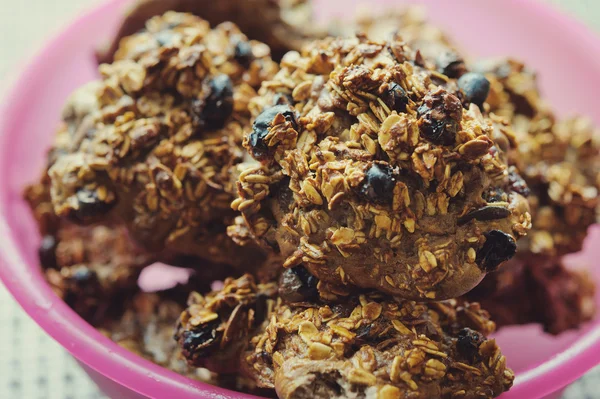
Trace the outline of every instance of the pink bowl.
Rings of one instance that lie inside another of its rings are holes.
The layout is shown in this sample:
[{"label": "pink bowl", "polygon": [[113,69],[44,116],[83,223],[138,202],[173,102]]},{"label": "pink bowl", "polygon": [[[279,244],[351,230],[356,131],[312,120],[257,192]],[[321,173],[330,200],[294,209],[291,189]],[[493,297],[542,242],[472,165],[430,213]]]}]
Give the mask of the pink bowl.
[{"label": "pink bowl", "polygon": [[[121,348],[103,336],[80,318],[52,293],[39,270],[36,253],[39,237],[30,213],[21,198],[23,186],[37,177],[44,164],[44,154],[59,120],[62,104],[73,89],[95,77],[93,49],[116,28],[123,4],[123,0],[112,0],[82,16],[49,43],[24,69],[21,77],[6,100],[0,118],[0,233],[2,237],[0,277],[27,313],[54,338],[77,358],[101,389],[112,397],[127,398],[247,398],[252,397],[191,380],[155,365]],[[582,26],[550,9],[528,0],[420,0],[428,7],[431,18],[453,35],[457,42],[476,56],[512,55],[523,59],[540,72],[541,86],[546,96],[561,114],[576,112],[592,116],[600,126],[600,98],[595,88],[600,88],[600,42]],[[596,319],[581,329],[555,337],[546,336],[537,326],[508,328],[496,335],[517,375],[513,389],[501,398],[539,398],[556,393],[600,361],[600,320]],[[574,259],[595,266],[600,253],[600,231],[596,226],[592,231],[585,250]],[[323,1],[323,15],[348,15],[358,1]],[[371,6],[398,5],[406,1],[373,0]],[[600,284],[600,267],[593,270],[594,279]]]}]

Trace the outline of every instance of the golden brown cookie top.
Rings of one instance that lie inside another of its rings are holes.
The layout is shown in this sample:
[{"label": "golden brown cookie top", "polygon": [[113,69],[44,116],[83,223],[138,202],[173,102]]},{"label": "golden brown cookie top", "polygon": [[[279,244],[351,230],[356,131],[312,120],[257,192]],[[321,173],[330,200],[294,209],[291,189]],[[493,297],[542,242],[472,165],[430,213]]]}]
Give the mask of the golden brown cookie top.
[{"label": "golden brown cookie top", "polygon": [[[58,136],[49,171],[52,187],[52,199],[57,215],[85,223],[109,219],[124,221],[134,237],[155,251],[165,246],[186,253],[209,255],[217,245],[231,250],[234,246],[225,235],[225,226],[233,221],[234,215],[229,206],[236,189],[231,176],[232,166],[242,161],[246,153],[241,146],[243,129],[250,125],[248,103],[264,79],[272,77],[277,69],[265,44],[249,40],[230,22],[211,29],[206,21],[189,14],[169,12],[146,22],[146,29],[122,40],[114,63],[100,65],[101,79],[81,89],[73,95],[64,112],[64,126]],[[209,256],[212,261],[224,262],[228,255]]]},{"label": "golden brown cookie top", "polygon": [[[458,296],[476,285],[484,275],[515,254],[515,241],[530,228],[527,201],[511,187],[511,175],[501,148],[494,143],[492,124],[469,99],[456,80],[420,65],[413,52],[398,38],[388,41],[373,41],[361,36],[352,39],[328,39],[308,45],[302,53],[290,52],[283,59],[280,72],[271,80],[266,81],[250,106],[255,117],[252,131],[246,135],[245,146],[259,163],[246,165],[239,177],[238,196],[231,206],[243,213],[253,234],[286,256],[286,268],[302,262],[322,281],[378,289],[408,298],[442,299]],[[490,200],[491,191],[501,193]]]}]

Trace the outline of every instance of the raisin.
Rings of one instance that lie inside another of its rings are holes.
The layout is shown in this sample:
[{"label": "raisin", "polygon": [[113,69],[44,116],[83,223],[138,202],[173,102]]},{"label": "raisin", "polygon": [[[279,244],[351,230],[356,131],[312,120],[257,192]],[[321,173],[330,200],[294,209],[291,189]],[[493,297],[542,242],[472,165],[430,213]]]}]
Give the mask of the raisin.
[{"label": "raisin", "polygon": [[251,45],[248,41],[244,40],[239,40],[235,43],[234,50],[234,60],[238,62],[242,66],[245,68],[249,67],[254,58]]},{"label": "raisin", "polygon": [[199,328],[192,330],[187,330],[182,333],[183,343],[182,341],[182,346],[185,356],[189,358],[192,354],[195,357],[201,357],[207,354],[209,347],[214,344],[217,338],[217,328],[220,322],[214,321],[207,324],[199,326]]},{"label": "raisin", "polygon": [[374,164],[365,172],[365,177],[360,188],[360,192],[367,200],[378,203],[391,203],[393,198],[393,193],[396,182],[396,178],[392,168],[387,165]]},{"label": "raisin", "polygon": [[461,76],[458,80],[457,84],[464,94],[465,100],[469,103],[473,103],[481,108],[489,95],[490,83],[486,77],[482,74],[473,72],[469,72]]},{"label": "raisin", "polygon": [[100,200],[95,190],[83,188],[78,191],[75,196],[77,200],[78,206],[71,216],[74,219],[79,222],[85,222],[107,213],[115,203],[110,203]]},{"label": "raisin", "polygon": [[443,74],[451,78],[457,78],[464,74],[467,70],[464,60],[460,56],[454,52],[449,50],[440,53],[436,60],[436,66],[438,71]]},{"label": "raisin", "polygon": [[525,197],[530,196],[530,190],[525,180],[519,174],[514,166],[511,166],[509,169],[508,177],[510,189]]},{"label": "raisin", "polygon": [[401,112],[405,112],[407,106],[409,102],[409,98],[406,92],[399,84],[393,82],[388,84],[386,88],[381,95],[382,99],[387,106],[393,111]]},{"label": "raisin", "polygon": [[460,121],[462,118],[462,104],[458,98],[442,89],[434,93],[430,93],[425,97],[424,102],[418,109],[418,113],[419,119],[418,123],[421,135],[426,139],[432,143],[446,146],[455,144],[456,135],[460,129]]},{"label": "raisin", "polygon": [[457,224],[461,225],[465,224],[471,220],[487,221],[491,220],[502,219],[507,217],[511,214],[510,210],[504,207],[498,206],[486,206],[470,212],[463,216],[458,219]]},{"label": "raisin", "polygon": [[280,277],[279,284],[279,294],[285,302],[294,303],[309,301],[315,301],[320,297],[317,289],[318,279],[312,275],[302,266],[297,266],[297,267],[285,269]]},{"label": "raisin", "polygon": [[475,262],[483,269],[487,271],[494,271],[501,263],[510,259],[515,255],[517,247],[514,239],[510,235],[498,230],[492,230],[483,234],[486,238],[486,240],[482,247],[477,252]]},{"label": "raisin", "polygon": [[51,235],[45,235],[42,240],[38,249],[38,254],[41,266],[45,269],[56,268],[57,264],[56,253],[57,241],[55,237]]},{"label": "raisin", "polygon": [[233,111],[233,85],[231,79],[225,73],[211,78],[206,85],[205,90],[208,94],[203,98],[195,99],[191,104],[191,109],[192,121],[198,130],[207,129],[212,130],[222,128]]},{"label": "raisin", "polygon": [[482,334],[469,328],[462,328],[458,333],[456,346],[459,354],[470,362],[473,362],[479,358],[479,347],[485,340]]},{"label": "raisin", "polygon": [[267,143],[265,143],[264,139],[268,134],[276,115],[282,114],[286,121],[291,123],[293,128],[297,129],[296,115],[293,109],[288,105],[275,105],[265,110],[258,116],[253,124],[253,130],[250,134],[248,143],[249,143],[251,152],[254,158],[258,160],[264,159],[268,156],[269,150]]}]

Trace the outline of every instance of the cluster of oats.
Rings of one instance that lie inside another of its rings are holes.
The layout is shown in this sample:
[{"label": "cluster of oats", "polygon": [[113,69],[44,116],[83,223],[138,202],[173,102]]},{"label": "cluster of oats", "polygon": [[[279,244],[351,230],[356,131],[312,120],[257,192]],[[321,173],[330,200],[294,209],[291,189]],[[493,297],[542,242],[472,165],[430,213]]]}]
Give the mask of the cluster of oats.
[{"label": "cluster of oats", "polygon": [[574,117],[558,120],[540,97],[535,74],[518,61],[510,60],[489,61],[478,66],[491,80],[491,91],[488,100],[491,112],[509,120],[520,144],[510,156],[526,181],[531,191],[529,199],[533,221],[533,228],[521,248],[534,254],[557,256],[579,251],[586,236],[588,227],[596,222],[600,203],[599,197],[600,185],[600,132],[586,117]]},{"label": "cluster of oats", "polygon": [[86,86],[74,94],[64,113],[64,126],[58,134],[49,169],[53,205],[57,216],[85,223],[114,218],[125,223],[134,238],[152,250],[164,248],[201,257],[216,262],[228,263],[240,253],[235,261],[241,263],[256,255],[252,249],[236,247],[225,235],[226,226],[233,222],[234,215],[229,205],[235,194],[233,167],[244,160],[245,153],[241,146],[243,131],[249,123],[248,103],[263,80],[272,77],[278,67],[269,57],[269,48],[261,43],[250,41],[232,24],[224,23],[211,30],[206,21],[188,14],[168,13],[149,20],[144,31],[123,39],[112,64],[102,64],[99,69],[102,79]]},{"label": "cluster of oats", "polygon": [[[196,293],[190,297],[190,306],[181,316],[177,336],[186,356],[202,355],[204,362],[223,364],[223,348],[241,347],[240,372],[261,388],[274,388],[280,398],[371,397],[375,398],[494,397],[511,387],[514,376],[494,340],[485,337],[495,330],[495,324],[489,318],[489,314],[477,305],[455,300],[425,303],[396,299],[380,293],[353,295],[339,304],[287,303],[277,296],[272,285],[256,285],[249,275],[236,280],[228,279],[221,290],[202,296]],[[197,363],[198,357],[190,356],[189,360]],[[239,341],[249,342],[240,346]]]},{"label": "cluster of oats", "polygon": [[[245,146],[258,162],[241,171],[238,181],[238,197],[231,206],[243,214],[254,236],[279,249],[286,258],[284,267],[303,264],[324,282],[375,289],[409,298],[445,299],[459,296],[474,287],[486,273],[514,255],[516,240],[525,235],[530,226],[527,200],[512,187],[511,174],[502,151],[493,141],[493,123],[482,115],[478,106],[464,100],[455,80],[434,70],[418,65],[410,48],[398,37],[387,41],[374,41],[361,36],[351,39],[326,39],[307,46],[302,53],[290,52],[282,59],[280,72],[271,80],[266,81],[250,105],[255,115],[253,130],[246,137]],[[492,191],[503,191],[502,198],[492,203],[485,198]]]}]

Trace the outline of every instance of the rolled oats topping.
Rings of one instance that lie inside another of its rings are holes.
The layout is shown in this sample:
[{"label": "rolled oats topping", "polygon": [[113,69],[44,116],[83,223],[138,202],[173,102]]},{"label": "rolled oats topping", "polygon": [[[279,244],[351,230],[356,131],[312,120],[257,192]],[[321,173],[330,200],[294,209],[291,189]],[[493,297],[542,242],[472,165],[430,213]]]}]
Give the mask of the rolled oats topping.
[{"label": "rolled oats topping", "polygon": [[210,292],[205,295],[195,292],[191,294],[188,300],[188,306],[179,317],[175,334],[175,339],[180,346],[182,355],[186,358],[189,364],[196,366],[207,365],[217,371],[232,371],[226,367],[234,367],[237,362],[237,356],[245,344],[246,338],[264,319],[267,311],[273,304],[273,299],[277,293],[277,285],[272,283],[256,284],[252,275],[245,275],[237,279],[229,278],[225,280],[221,290]]},{"label": "rolled oats topping", "polygon": [[[286,257],[284,267],[292,267],[302,263],[324,283],[351,287],[374,288],[407,298],[440,299],[456,297],[471,289],[489,272],[514,255],[517,241],[531,227],[526,199],[510,185],[512,171],[508,167],[504,150],[495,141],[493,125],[474,103],[467,104],[460,100],[464,93],[455,80],[434,70],[416,65],[414,52],[397,37],[389,41],[374,41],[360,36],[350,39],[328,39],[310,44],[301,53],[289,52],[282,61],[280,72],[272,79],[264,82],[259,95],[249,103],[255,117],[243,144],[258,162],[245,164],[237,183],[238,198],[231,205],[243,214],[252,235]],[[500,193],[496,202],[490,203],[486,198],[489,192]]]},{"label": "rolled oats topping", "polygon": [[[292,304],[277,295],[277,285],[256,285],[249,275],[236,280],[227,279],[222,289],[203,296],[194,292],[190,297],[188,309],[182,313],[176,337],[184,355],[191,365],[204,364],[210,368],[231,363],[232,353],[240,356],[240,372],[254,381],[258,388],[275,389],[279,398],[378,398],[443,398],[447,397],[492,398],[509,389],[514,377],[494,340],[486,337],[496,329],[488,313],[477,304],[454,300],[439,302],[420,303],[392,298],[380,293],[353,294],[341,302],[330,302],[319,298]],[[256,298],[263,299],[262,310],[258,311]],[[226,339],[227,333],[236,340]],[[280,285],[279,292],[286,288]],[[225,353],[228,361],[222,360]]]},{"label": "rolled oats topping", "polygon": [[239,247],[226,236],[226,227],[234,222],[235,214],[228,206],[235,194],[235,166],[243,161],[242,132],[250,123],[248,104],[263,80],[272,78],[277,69],[265,44],[250,40],[232,23],[224,23],[211,29],[206,21],[188,14],[169,12],[146,22],[146,29],[122,40],[113,63],[100,65],[101,80],[84,87],[72,97],[64,112],[64,126],[59,132],[49,171],[53,206],[57,216],[81,223],[112,220],[125,223],[133,238],[155,251],[165,248],[176,252],[198,256],[213,262],[239,265],[246,262],[261,263],[265,256],[254,246]]},{"label": "rolled oats topping", "polygon": [[476,67],[485,72],[491,83],[491,91],[488,101],[492,113],[502,117],[510,123],[519,145],[509,153],[509,162],[514,164],[521,173],[524,180],[517,176],[512,178],[515,191],[523,191],[518,187],[528,185],[529,199],[534,227],[520,246],[523,251],[546,256],[559,256],[580,250],[588,228],[598,220],[600,181],[600,131],[585,117],[574,117],[558,120],[540,97],[535,74],[521,63],[510,59],[485,62]]},{"label": "rolled oats topping", "polygon": [[[112,62],[122,38],[132,35],[144,29],[146,21],[153,17],[161,15],[168,11],[191,13],[206,20],[212,25],[217,25],[224,22],[233,22],[251,39],[260,41],[268,45],[274,54],[281,55],[290,50],[298,50],[304,42],[324,35],[325,31],[314,24],[312,3],[307,0],[222,0],[206,2],[195,0],[137,0],[135,4],[130,8],[117,33],[112,39],[107,48],[100,51],[98,59],[102,62]],[[235,48],[236,56],[240,54],[242,59],[247,59],[246,45],[242,41]],[[168,39],[169,34],[163,36]]]}]

